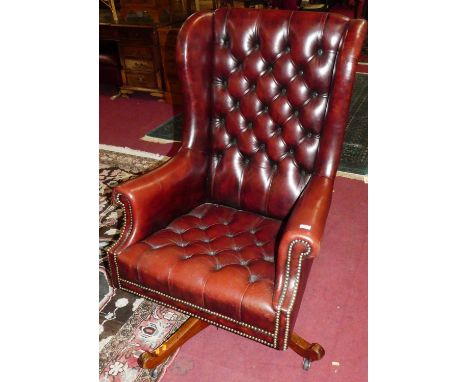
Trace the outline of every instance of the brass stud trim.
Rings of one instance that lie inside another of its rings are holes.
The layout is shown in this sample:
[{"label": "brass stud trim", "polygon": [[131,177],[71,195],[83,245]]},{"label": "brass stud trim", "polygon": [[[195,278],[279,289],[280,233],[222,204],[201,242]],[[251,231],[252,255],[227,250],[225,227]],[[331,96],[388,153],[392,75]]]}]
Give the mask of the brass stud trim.
[{"label": "brass stud trim", "polygon": [[291,302],[286,311],[286,322],[284,338],[283,345],[283,350],[287,350],[288,342],[287,340],[289,331],[290,316],[295,300],[300,279],[301,270],[302,262],[303,258],[308,256],[311,252],[311,247],[309,243],[303,240],[297,239],[289,243],[286,265],[286,271],[285,278],[282,291],[280,297],[279,305],[277,310],[275,322],[274,343],[274,347],[278,348],[279,344],[277,342],[279,335],[279,325],[281,313],[282,308],[286,297],[286,293],[289,286],[289,283],[291,266],[292,248],[298,243],[302,243],[307,247],[307,251],[300,254],[298,267],[297,278],[293,281],[295,281]]},{"label": "brass stud trim", "polygon": [[219,323],[198,315],[184,310],[167,303],[160,301],[139,293],[127,288],[123,287],[121,289],[129,292],[146,299],[153,301],[157,303],[165,306],[171,309],[173,309],[190,316],[195,317],[201,320],[209,323],[213,325],[234,333],[266,345],[270,347],[274,347],[272,343],[266,341],[240,331],[231,328]]},{"label": "brass stud trim", "polygon": [[[123,210],[123,228],[120,233],[119,238],[107,251],[108,255],[109,265],[111,262],[112,251],[113,253],[114,261],[116,272],[117,280],[119,288],[121,287],[119,271],[117,263],[117,255],[116,251],[121,248],[128,239],[133,229],[133,217],[132,209],[130,203],[128,203],[128,207],[131,215],[127,218],[127,210],[124,204],[119,197],[124,196],[118,192],[114,198],[116,202]],[[127,219],[129,221],[128,230],[127,227]],[[126,231],[125,237],[124,239],[124,234]]]},{"label": "brass stud trim", "polygon": [[273,333],[267,331],[263,329],[258,328],[252,325],[236,320],[232,318],[199,306],[194,304],[175,297],[171,296],[159,291],[149,288],[128,280],[122,278],[121,281],[128,284],[135,286],[142,289],[165,297],[188,306],[199,310],[206,313],[211,314],[240,325],[256,331],[260,332],[269,336],[273,336]]}]

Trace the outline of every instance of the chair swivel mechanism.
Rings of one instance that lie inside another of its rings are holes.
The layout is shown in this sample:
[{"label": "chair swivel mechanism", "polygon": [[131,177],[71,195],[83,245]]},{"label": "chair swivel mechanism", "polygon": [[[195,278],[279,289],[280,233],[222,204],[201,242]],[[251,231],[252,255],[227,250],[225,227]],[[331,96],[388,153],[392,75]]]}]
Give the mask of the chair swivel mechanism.
[{"label": "chair swivel mechanism", "polygon": [[112,279],[115,286],[191,316],[173,336],[152,352],[144,352],[139,359],[140,366],[151,369],[160,364],[187,340],[210,324],[279,350],[290,348],[304,358],[304,368],[325,355],[320,344],[307,342],[293,331],[311,266],[318,253],[332,197],[333,186],[343,142],[357,60],[366,32],[366,21],[349,19],[337,14],[275,10],[223,8],[213,12],[195,13],[186,20],[178,36],[176,58],[184,95],[184,122],[182,146],[176,155],[161,167],[115,188],[112,199],[123,208],[125,218],[121,236],[108,253]]}]

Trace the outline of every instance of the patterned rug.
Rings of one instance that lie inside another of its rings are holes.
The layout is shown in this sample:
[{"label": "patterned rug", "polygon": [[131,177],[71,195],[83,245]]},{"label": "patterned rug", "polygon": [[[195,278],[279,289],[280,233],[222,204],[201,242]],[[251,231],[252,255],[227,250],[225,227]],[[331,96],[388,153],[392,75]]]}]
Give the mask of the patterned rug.
[{"label": "patterned rug", "polygon": [[111,204],[110,198],[113,187],[125,181],[140,175],[161,165],[163,161],[104,150],[100,150],[99,183],[100,200],[99,213],[100,222],[99,287],[99,322],[100,326],[99,345],[99,364],[100,382],[149,382],[160,381],[166,369],[176,354],[169,358],[161,365],[151,371],[145,370],[138,367],[137,361],[140,354],[144,351],[154,349],[179,328],[188,317],[180,313],[120,290],[116,290],[110,286],[108,272],[106,267],[105,250],[115,242],[119,235],[122,219],[122,211],[117,207]]},{"label": "patterned rug", "polygon": [[99,263],[102,264],[107,261],[106,251],[119,236],[122,222],[122,213],[121,209],[111,203],[111,199],[112,188],[119,184],[134,178],[162,165],[165,162],[154,159],[120,153],[101,149],[99,155]]},{"label": "patterned rug", "polygon": [[[368,172],[368,74],[357,73],[351,101],[348,122],[346,128],[345,141],[339,167],[340,175],[349,174],[351,175],[366,176]],[[149,132],[141,139],[147,141],[162,143],[167,143],[180,142],[182,136],[183,114],[178,114]]]},{"label": "patterned rug", "polygon": [[355,174],[364,175],[368,175],[368,75],[357,73],[351,101],[343,148],[340,161],[339,170],[345,172]]}]

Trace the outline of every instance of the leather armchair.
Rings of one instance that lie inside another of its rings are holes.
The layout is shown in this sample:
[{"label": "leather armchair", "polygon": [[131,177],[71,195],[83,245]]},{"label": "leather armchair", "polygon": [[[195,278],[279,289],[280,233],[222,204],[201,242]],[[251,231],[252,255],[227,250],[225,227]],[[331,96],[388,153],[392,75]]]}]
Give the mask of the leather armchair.
[{"label": "leather armchair", "polygon": [[323,357],[323,349],[316,350],[315,358],[308,353],[312,346],[292,333],[313,259],[317,256],[332,197],[333,186],[342,147],[357,60],[367,28],[365,20],[352,20],[337,14],[275,10],[233,9],[221,8],[212,13],[197,13],[188,18],[178,35],[177,56],[178,72],[183,86],[185,119],[182,147],[175,157],[158,169],[115,188],[113,198],[125,210],[125,221],[121,236],[108,253],[113,283],[118,287],[188,314],[198,322],[211,324],[277,349],[291,348],[311,361]]}]

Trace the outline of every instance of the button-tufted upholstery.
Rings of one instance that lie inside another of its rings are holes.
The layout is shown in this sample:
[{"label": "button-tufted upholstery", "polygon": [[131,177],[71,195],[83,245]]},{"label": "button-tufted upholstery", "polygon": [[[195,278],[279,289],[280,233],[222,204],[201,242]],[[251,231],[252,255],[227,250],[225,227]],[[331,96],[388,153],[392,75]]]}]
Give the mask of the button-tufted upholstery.
[{"label": "button-tufted upholstery", "polygon": [[216,13],[214,20],[213,106],[211,124],[212,138],[211,147],[213,152],[210,174],[210,190],[213,200],[233,206],[279,218],[284,218],[315,170],[315,161],[319,146],[328,100],[334,66],[341,38],[347,27],[347,22],[342,18],[324,14],[309,14],[298,12],[261,13],[257,12],[231,12],[225,10]]},{"label": "button-tufted upholstery", "polygon": [[210,323],[278,349],[287,348],[312,263],[319,250],[321,237],[331,201],[333,186],[341,150],[357,60],[366,29],[365,21],[324,13],[222,8],[213,13],[197,13],[187,20],[179,34],[177,50],[178,69],[185,95],[185,121],[182,148],[171,161],[150,173],[119,186],[114,191],[114,200],[125,209],[125,225],[120,239],[108,253],[114,285],[192,315]]},{"label": "button-tufted upholstery", "polygon": [[[202,204],[187,214],[176,219],[164,229],[157,232],[123,252],[119,257],[120,264],[119,269],[122,278],[135,281],[139,284],[204,308],[252,325],[256,325],[258,315],[265,317],[258,325],[267,331],[274,323],[274,309],[272,305],[272,299],[274,283],[274,244],[280,221],[251,213],[213,204]],[[228,289],[226,283],[229,279]]]}]

